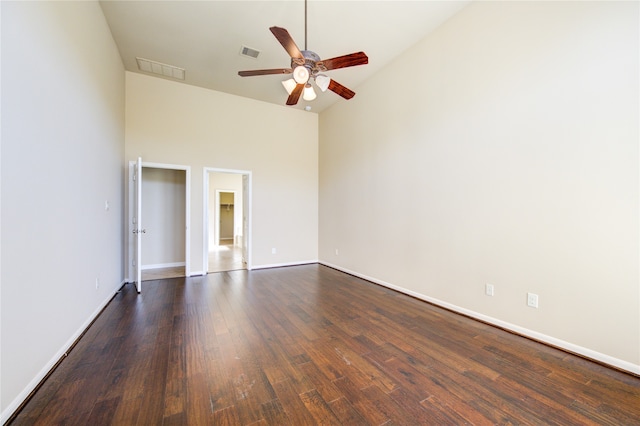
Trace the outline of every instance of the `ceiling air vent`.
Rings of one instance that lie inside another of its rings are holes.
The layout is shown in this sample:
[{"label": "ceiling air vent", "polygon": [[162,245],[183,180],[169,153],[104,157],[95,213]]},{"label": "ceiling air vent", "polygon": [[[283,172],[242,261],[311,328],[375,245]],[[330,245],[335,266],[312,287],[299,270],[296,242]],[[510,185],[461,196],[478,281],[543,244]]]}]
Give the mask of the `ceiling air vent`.
[{"label": "ceiling air vent", "polygon": [[138,57],[136,57],[139,69],[143,71],[159,75],[170,78],[181,80],[185,80],[185,69],[170,65],[165,64],[150,60]]},{"label": "ceiling air vent", "polygon": [[250,48],[246,46],[242,46],[240,53],[241,55],[255,59],[259,56],[260,52],[258,50]]}]

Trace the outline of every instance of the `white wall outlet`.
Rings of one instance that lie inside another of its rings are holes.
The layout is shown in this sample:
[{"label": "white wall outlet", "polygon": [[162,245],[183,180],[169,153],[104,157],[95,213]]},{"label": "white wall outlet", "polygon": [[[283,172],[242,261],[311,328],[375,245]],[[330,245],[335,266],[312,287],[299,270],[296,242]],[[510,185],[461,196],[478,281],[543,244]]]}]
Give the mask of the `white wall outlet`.
[{"label": "white wall outlet", "polygon": [[338,256],[339,255],[339,251],[336,247],[335,251],[335,255]]},{"label": "white wall outlet", "polygon": [[535,308],[538,308],[538,295],[533,293],[527,293],[527,306]]},{"label": "white wall outlet", "polygon": [[273,253],[271,254],[276,254],[277,252],[276,248],[272,248],[271,252]]},{"label": "white wall outlet", "polygon": [[96,290],[98,290],[100,286],[100,283],[99,278],[96,278],[95,281],[95,286]]},{"label": "white wall outlet", "polygon": [[105,211],[109,211],[110,209],[110,205],[108,200],[106,200],[104,206]]},{"label": "white wall outlet", "polygon": [[494,296],[494,285],[487,283],[485,286],[485,294],[488,296]]}]

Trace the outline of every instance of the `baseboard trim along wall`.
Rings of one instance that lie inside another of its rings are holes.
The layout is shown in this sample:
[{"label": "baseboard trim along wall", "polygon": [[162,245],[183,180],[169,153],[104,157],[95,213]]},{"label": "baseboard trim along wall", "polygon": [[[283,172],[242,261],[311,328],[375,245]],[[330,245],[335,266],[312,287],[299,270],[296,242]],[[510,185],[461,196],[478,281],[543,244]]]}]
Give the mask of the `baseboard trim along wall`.
[{"label": "baseboard trim along wall", "polygon": [[[308,260],[310,261],[294,262],[288,263],[270,264],[264,265],[252,266],[251,269],[247,268],[245,270],[255,270],[272,268],[294,266],[310,264],[316,264],[320,262],[317,260]],[[209,272],[199,271],[192,271],[188,277],[201,276],[206,276]],[[128,279],[127,283],[128,282],[134,282],[134,280]]]},{"label": "baseboard trim along wall", "polygon": [[531,339],[606,365],[621,370],[640,376],[640,366],[611,356],[540,333],[464,308],[400,287],[372,277],[367,276],[327,262],[320,261],[321,264],[371,282],[430,303],[449,310],[506,330]]},{"label": "baseboard trim along wall", "polygon": [[65,343],[62,347],[38,373],[16,398],[14,399],[0,415],[0,424],[5,424],[11,417],[28,399],[32,394],[40,385],[66,357],[75,345],[97,318],[123,286],[127,284],[126,278],[112,290],[107,297],[70,338]]},{"label": "baseboard trim along wall", "polygon": [[260,265],[256,265],[252,266],[252,270],[266,269],[273,268],[284,267],[295,266],[321,263],[317,260],[310,260],[306,261],[293,262],[273,264]]},{"label": "baseboard trim along wall", "polygon": [[147,265],[143,265],[141,266],[141,270],[155,269],[165,268],[178,267],[183,267],[187,264],[184,262],[176,262],[172,263],[152,264]]}]

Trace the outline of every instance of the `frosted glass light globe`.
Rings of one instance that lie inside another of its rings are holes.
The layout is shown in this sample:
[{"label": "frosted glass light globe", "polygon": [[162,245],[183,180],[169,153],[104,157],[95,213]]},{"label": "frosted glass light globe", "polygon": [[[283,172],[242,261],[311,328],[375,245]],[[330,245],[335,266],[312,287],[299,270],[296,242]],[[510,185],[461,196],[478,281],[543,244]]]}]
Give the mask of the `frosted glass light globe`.
[{"label": "frosted glass light globe", "polygon": [[293,77],[297,84],[306,84],[309,79],[310,73],[309,75],[309,71],[306,67],[302,66],[298,66],[294,69],[293,73]]},{"label": "frosted glass light globe", "polygon": [[303,99],[307,101],[311,101],[315,99],[316,98],[316,94],[311,85],[310,84],[306,84],[303,93]]}]

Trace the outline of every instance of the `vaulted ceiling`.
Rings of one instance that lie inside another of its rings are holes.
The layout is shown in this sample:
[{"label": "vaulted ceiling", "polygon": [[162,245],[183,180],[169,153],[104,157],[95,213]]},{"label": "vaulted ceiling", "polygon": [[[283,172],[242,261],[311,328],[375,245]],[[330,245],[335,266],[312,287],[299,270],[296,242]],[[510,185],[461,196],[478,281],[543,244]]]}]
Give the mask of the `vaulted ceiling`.
[{"label": "vaulted ceiling", "polygon": [[[272,25],[287,29],[301,50],[305,48],[305,0],[271,1],[123,1],[101,0],[101,5],[127,71],[150,74],[139,69],[136,56],[186,69],[184,83],[285,106],[287,94],[281,82],[290,76],[280,75],[240,77],[237,71],[246,70],[290,67],[290,57],[269,30]],[[363,50],[369,56],[369,64],[329,71],[328,76],[357,92],[360,84],[404,51],[419,41],[471,1],[377,1],[355,0],[351,1],[309,0],[307,6],[307,48],[326,59]],[[293,108],[303,109],[308,104],[313,112],[319,112],[336,102],[349,102],[329,91],[323,93],[316,89],[318,97],[310,103],[302,100]],[[258,58],[254,59],[239,54],[243,46],[260,51]],[[418,85],[420,75],[406,77],[414,79]],[[393,82],[389,82],[389,89],[393,90]]]}]

